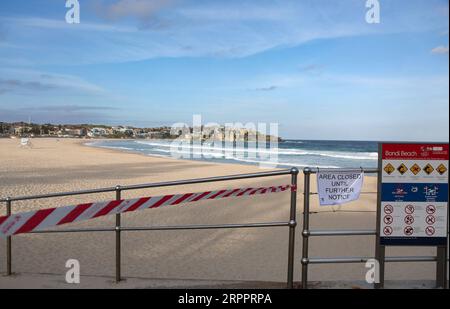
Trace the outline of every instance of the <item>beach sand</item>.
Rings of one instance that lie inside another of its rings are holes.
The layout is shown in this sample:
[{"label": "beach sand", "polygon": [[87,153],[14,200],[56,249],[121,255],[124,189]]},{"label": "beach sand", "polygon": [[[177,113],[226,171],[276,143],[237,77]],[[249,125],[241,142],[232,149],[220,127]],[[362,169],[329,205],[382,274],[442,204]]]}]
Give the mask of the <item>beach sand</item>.
[{"label": "beach sand", "polygon": [[[33,149],[20,148],[18,139],[0,139],[0,197],[16,196],[124,185],[264,171],[257,166],[175,160],[83,146],[84,140],[60,139],[33,139]],[[234,280],[282,282],[286,280],[288,227],[258,229],[228,229],[224,230],[128,232],[122,234],[122,274],[124,278]],[[114,246],[115,234],[109,233],[94,233],[20,235],[13,237],[13,272],[20,274],[61,274],[61,284],[64,286],[65,264],[68,259],[79,259],[81,266],[81,274],[88,276],[114,276],[115,251]],[[121,217],[123,226],[156,226],[186,224],[242,223],[272,221],[286,221],[289,217],[289,192],[268,195],[210,201],[125,214]],[[363,194],[360,200],[340,207],[318,207],[317,195],[312,197],[311,229],[375,229],[376,194]],[[310,243],[310,257],[353,256],[374,256],[375,237],[373,236],[311,238]],[[215,189],[288,184],[289,176],[233,181],[124,192],[124,198],[176,193],[197,192]],[[310,265],[309,280],[316,281],[341,280],[364,280],[366,271],[364,264]],[[435,273],[435,263],[393,263],[386,266],[386,280],[433,280]],[[13,213],[35,209],[114,199],[114,192],[108,193],[13,203]],[[301,281],[301,236],[303,195],[303,179],[300,173],[297,216],[295,280]],[[435,255],[435,248],[387,248],[387,255]],[[61,228],[114,226],[114,215],[67,226]],[[4,274],[6,266],[5,241],[0,239],[0,272]],[[365,177],[364,192],[376,192],[376,177]],[[7,285],[5,279],[0,276],[0,287]],[[5,204],[1,204],[0,215],[5,215]],[[316,192],[316,184],[313,176],[312,191]]]}]

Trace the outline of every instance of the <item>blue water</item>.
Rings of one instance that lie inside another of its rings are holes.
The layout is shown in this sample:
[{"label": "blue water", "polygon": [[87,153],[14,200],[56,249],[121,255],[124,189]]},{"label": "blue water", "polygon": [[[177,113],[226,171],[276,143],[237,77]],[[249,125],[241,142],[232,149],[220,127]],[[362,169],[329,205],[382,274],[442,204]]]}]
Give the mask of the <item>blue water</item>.
[{"label": "blue water", "polygon": [[269,155],[277,157],[278,167],[305,167],[338,168],[377,168],[377,143],[360,141],[322,141],[288,140],[278,143],[277,148],[257,148],[246,144],[237,145],[234,149],[231,145],[218,149],[214,147],[223,147],[223,144],[184,145],[184,148],[171,146],[172,141],[166,140],[109,140],[107,141],[98,141],[87,143],[91,146],[109,148],[132,152],[142,153],[146,155],[164,157],[172,157],[186,159],[226,163],[258,164],[266,160]]}]

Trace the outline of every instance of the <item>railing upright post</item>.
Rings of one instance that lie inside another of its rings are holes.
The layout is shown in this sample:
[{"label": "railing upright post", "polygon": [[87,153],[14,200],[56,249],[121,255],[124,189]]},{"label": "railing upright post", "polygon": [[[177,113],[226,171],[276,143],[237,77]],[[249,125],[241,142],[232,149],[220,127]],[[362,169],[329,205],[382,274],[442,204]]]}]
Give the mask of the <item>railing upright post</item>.
[{"label": "railing upright post", "polygon": [[294,277],[294,273],[295,251],[295,233],[297,224],[296,217],[296,212],[297,190],[297,180],[299,172],[297,168],[291,168],[291,197],[289,229],[289,237],[288,260],[288,265],[287,284],[289,289],[293,289]]},{"label": "railing upright post", "polygon": [[[121,213],[117,214],[116,213],[115,235],[116,236],[115,243],[115,279],[116,283],[120,282],[121,280]],[[121,200],[121,188],[120,186],[116,186],[116,200]]]},{"label": "railing upright post", "polygon": [[309,243],[308,245],[309,237],[309,225],[310,203],[310,181],[311,171],[308,167],[303,170],[304,176],[304,198],[303,221],[303,226],[302,235],[303,239],[302,246],[302,257],[301,261],[302,267],[302,288],[307,290],[308,279],[309,249]]},{"label": "railing upright post", "polygon": [[446,289],[447,287],[447,263],[448,265],[447,258],[447,246],[441,246],[437,247],[437,253],[436,274],[436,287],[439,288]]},{"label": "railing upright post", "polygon": [[[11,277],[12,273],[12,239],[9,235],[6,239],[6,275]],[[11,216],[12,211],[11,210],[11,203],[12,203],[9,197],[8,197],[6,201],[6,214],[7,216]]]}]

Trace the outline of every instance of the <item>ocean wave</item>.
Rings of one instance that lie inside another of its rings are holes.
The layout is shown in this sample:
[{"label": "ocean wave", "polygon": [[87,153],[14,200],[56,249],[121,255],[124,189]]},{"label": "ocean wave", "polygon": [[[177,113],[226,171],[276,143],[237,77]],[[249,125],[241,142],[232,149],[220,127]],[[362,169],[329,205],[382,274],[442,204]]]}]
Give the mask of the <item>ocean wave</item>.
[{"label": "ocean wave", "polygon": [[113,149],[131,152],[138,152],[149,156],[179,159],[213,161],[223,162],[225,161],[232,162],[234,161],[243,163],[275,166],[289,166],[301,168],[308,167],[333,168],[362,166],[369,167],[374,167],[378,158],[377,152],[351,152],[351,150],[346,150],[330,151],[330,148],[323,150],[312,150],[306,149],[296,148],[293,145],[289,148],[258,148],[230,147],[222,148],[220,143],[206,145],[194,144],[195,145],[186,144],[172,143],[172,141],[146,141],[97,141],[84,144],[90,146]]},{"label": "ocean wave", "polygon": [[253,163],[267,165],[283,166],[296,167],[304,168],[307,167],[314,167],[326,169],[339,168],[339,166],[327,165],[314,165],[302,164],[290,162],[274,162],[267,160],[268,161],[260,160],[262,161],[238,158],[232,157],[234,158],[229,158],[229,159],[237,161],[249,163]]},{"label": "ocean wave", "polygon": [[[174,156],[168,155],[174,153],[184,155],[186,154],[190,156],[183,158],[182,156],[181,159],[191,159],[195,156],[202,157],[213,157],[217,159],[223,158],[223,159],[249,163],[263,164],[274,165],[291,166],[300,167],[311,167],[311,165],[304,164],[300,164],[296,162],[284,162],[265,160],[264,159],[260,160],[256,160],[247,158],[243,158],[238,156],[228,156],[222,153],[201,152],[181,151],[174,151],[163,149],[153,149],[156,151],[167,153],[167,155],[157,155],[164,157],[178,158],[178,156]],[[338,166],[330,165],[318,165],[313,167],[326,168],[339,168]],[[147,155],[152,155],[151,153]]]},{"label": "ocean wave", "polygon": [[181,157],[170,155],[173,152],[167,151],[161,151],[167,153],[166,155],[156,154],[152,153],[146,155],[151,156],[168,158],[181,159],[196,159],[192,156],[197,156],[200,158],[205,158],[208,156],[213,157],[216,159],[220,159],[231,160],[240,162],[256,164],[274,166],[272,167],[281,166],[297,167],[302,168],[307,167],[330,168],[339,168],[339,166],[329,165],[315,165],[301,164],[293,162],[284,162],[265,160],[253,160],[251,159],[232,156],[226,156],[222,154],[205,153],[195,152],[194,153],[186,151],[181,151],[177,154],[188,154],[188,157]]},{"label": "ocean wave", "polygon": [[[361,152],[319,151],[313,151],[289,148],[266,148],[262,147],[260,148],[224,147],[214,147],[203,145],[197,145],[181,144],[178,148],[195,150],[198,149],[209,152],[213,151],[215,152],[222,151],[226,153],[236,152],[249,153],[254,153],[274,155],[301,156],[314,156],[354,160],[371,160],[375,161],[378,160],[378,152]],[[178,145],[170,143],[153,142],[135,141],[138,143],[158,147],[164,147],[172,149],[170,150],[176,151]]]}]

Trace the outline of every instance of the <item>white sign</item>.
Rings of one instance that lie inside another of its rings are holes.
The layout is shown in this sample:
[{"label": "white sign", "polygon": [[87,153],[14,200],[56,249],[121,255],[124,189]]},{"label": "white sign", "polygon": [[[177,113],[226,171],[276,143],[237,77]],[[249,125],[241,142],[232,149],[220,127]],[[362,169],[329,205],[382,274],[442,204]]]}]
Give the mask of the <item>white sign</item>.
[{"label": "white sign", "polygon": [[381,193],[381,205],[379,205],[380,235],[380,245],[399,245],[438,246],[447,244],[448,198],[448,163],[449,151],[448,144],[401,144],[387,143],[381,145]]},{"label": "white sign", "polygon": [[321,206],[334,205],[338,205],[354,201],[359,199],[364,179],[364,172],[319,172],[317,174],[317,180],[320,204]]}]

